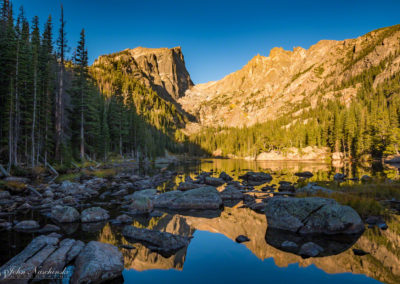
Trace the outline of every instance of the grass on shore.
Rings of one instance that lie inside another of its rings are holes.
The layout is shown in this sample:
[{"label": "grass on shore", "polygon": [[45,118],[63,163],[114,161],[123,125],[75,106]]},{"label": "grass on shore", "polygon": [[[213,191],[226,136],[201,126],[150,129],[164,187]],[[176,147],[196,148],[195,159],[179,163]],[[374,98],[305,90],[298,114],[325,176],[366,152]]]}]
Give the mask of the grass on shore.
[{"label": "grass on shore", "polygon": [[[336,200],[340,204],[349,206],[356,210],[363,218],[373,215],[385,215],[386,211],[385,207],[379,202],[383,200],[395,199],[400,200],[400,183],[392,182],[394,183],[368,184],[361,184],[338,186],[328,186],[337,192],[331,194],[323,193],[319,193],[313,196],[332,198]],[[302,194],[298,197],[304,197],[310,195]]]}]

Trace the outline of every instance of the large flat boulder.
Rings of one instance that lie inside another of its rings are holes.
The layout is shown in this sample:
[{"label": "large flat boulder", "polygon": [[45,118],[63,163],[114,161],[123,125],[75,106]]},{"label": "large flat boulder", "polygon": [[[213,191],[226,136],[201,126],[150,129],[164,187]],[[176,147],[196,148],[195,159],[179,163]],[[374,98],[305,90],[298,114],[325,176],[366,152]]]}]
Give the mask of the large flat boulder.
[{"label": "large flat boulder", "polygon": [[279,229],[295,232],[302,234],[358,234],[364,230],[364,225],[360,217],[356,211],[350,207],[341,205],[332,199],[313,197],[300,198],[286,197],[274,197],[267,200],[265,211],[269,227]]},{"label": "large flat boulder", "polygon": [[166,208],[179,210],[196,209],[219,209],[222,203],[222,200],[218,192],[214,187],[210,186],[201,187],[183,192],[181,191],[173,191],[164,193],[159,195],[154,198],[154,207],[162,208]]},{"label": "large flat boulder", "polygon": [[124,268],[124,262],[122,253],[118,249],[118,248],[112,245],[95,241],[91,241],[82,249],[75,262],[75,270],[70,283],[102,283],[120,276]]}]

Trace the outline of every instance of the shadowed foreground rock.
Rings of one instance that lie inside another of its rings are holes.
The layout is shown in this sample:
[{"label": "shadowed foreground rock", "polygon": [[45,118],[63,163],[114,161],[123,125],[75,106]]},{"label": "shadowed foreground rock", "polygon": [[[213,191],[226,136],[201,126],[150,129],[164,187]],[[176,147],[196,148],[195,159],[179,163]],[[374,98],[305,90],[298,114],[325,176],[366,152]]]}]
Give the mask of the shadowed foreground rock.
[{"label": "shadowed foreground rock", "polygon": [[99,283],[119,277],[124,269],[124,263],[122,254],[117,247],[109,244],[94,241],[90,241],[81,252],[75,262],[76,267],[70,283]]},{"label": "shadowed foreground rock", "polygon": [[81,241],[77,241],[73,239],[65,239],[59,242],[60,235],[54,234],[37,236],[23,251],[10,260],[0,268],[0,283],[27,283],[31,280],[41,282],[68,280],[69,274],[66,268],[69,264],[73,264],[75,257],[75,270],[70,283],[100,283],[120,276],[124,267],[122,255],[115,246],[108,244],[93,241],[86,245]]},{"label": "shadowed foreground rock", "polygon": [[178,250],[189,245],[191,237],[182,236],[173,234],[167,232],[163,232],[130,226],[125,226],[122,233],[125,238],[129,241],[134,242],[140,242],[145,244],[149,248],[156,251],[162,252],[166,254],[172,254]]},{"label": "shadowed foreground rock", "polygon": [[364,231],[364,225],[360,217],[356,211],[350,207],[338,204],[335,200],[331,199],[315,197],[300,198],[284,197],[275,197],[267,200],[265,211],[269,227],[279,229],[295,232],[302,234],[357,234]]}]

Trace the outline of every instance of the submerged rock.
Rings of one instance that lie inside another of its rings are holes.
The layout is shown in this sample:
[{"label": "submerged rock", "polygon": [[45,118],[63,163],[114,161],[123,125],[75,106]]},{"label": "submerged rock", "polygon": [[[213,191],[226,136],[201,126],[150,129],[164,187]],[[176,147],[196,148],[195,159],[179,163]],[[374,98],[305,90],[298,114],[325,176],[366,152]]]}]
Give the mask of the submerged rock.
[{"label": "submerged rock", "polygon": [[269,227],[304,234],[358,234],[364,230],[364,225],[360,217],[356,211],[350,207],[338,204],[335,200],[331,199],[315,197],[298,198],[288,197],[274,197],[266,200],[266,206],[265,211]]},{"label": "submerged rock", "polygon": [[81,222],[85,223],[86,222],[97,222],[109,219],[110,215],[109,217],[108,211],[102,208],[98,207],[91,207],[93,208],[89,208],[82,211],[81,216]]},{"label": "submerged rock", "polygon": [[51,218],[60,223],[69,223],[79,221],[80,217],[80,215],[78,211],[74,208],[69,206],[65,206],[57,205],[52,208],[51,213]]},{"label": "submerged rock", "polygon": [[82,249],[75,262],[75,270],[70,283],[97,283],[106,282],[120,276],[124,268],[124,262],[122,253],[118,249],[118,248],[112,245],[95,241],[91,241]]},{"label": "submerged rock", "polygon": [[176,235],[166,232],[162,232],[154,230],[150,230],[145,228],[139,228],[132,226],[125,226],[122,232],[123,236],[127,239],[132,242],[140,242],[146,244],[150,249],[167,253],[171,253],[175,252],[180,249],[189,245],[191,237]]}]

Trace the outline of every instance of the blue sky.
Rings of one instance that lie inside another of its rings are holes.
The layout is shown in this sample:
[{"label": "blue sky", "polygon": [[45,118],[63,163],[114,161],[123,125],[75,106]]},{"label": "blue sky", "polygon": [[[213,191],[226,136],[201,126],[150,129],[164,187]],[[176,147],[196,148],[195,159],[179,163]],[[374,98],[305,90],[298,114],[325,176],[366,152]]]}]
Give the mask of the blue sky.
[{"label": "blue sky", "polygon": [[356,37],[381,27],[400,24],[400,0],[339,0],[333,1],[245,0],[241,1],[209,0],[77,0],[12,0],[16,10],[22,4],[29,18],[38,14],[43,25],[49,14],[52,14],[56,31],[58,24],[60,2],[64,4],[69,44],[74,49],[82,27],[86,30],[90,62],[100,55],[140,46],[155,48],[181,46],[184,54],[187,67],[194,82],[199,83],[220,79],[226,75],[241,68],[256,54],[268,55],[270,49],[276,46],[291,49],[296,46],[308,47],[322,39],[333,39],[340,40]]}]

